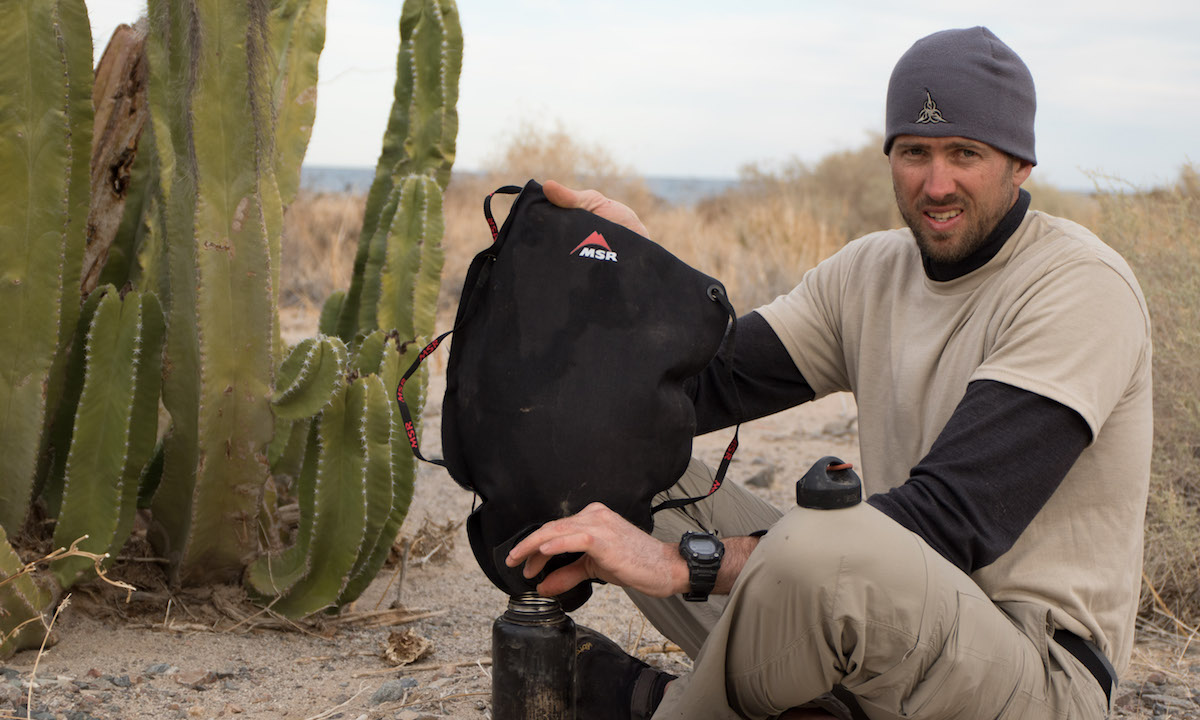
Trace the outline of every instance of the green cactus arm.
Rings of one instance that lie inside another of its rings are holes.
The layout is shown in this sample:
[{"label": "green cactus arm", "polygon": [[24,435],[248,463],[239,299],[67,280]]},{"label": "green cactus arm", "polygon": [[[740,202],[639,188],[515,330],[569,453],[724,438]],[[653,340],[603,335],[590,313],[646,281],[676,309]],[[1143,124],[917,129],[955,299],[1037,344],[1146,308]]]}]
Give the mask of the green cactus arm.
[{"label": "green cactus arm", "polygon": [[361,325],[359,318],[364,285],[372,276],[367,269],[374,239],[380,225],[387,226],[394,211],[393,174],[405,155],[405,141],[408,136],[413,84],[411,38],[416,18],[409,12],[414,6],[410,0],[404,4],[399,25],[400,42],[397,58],[396,80],[394,84],[394,99],[385,131],[373,181],[368,193],[349,287],[340,308],[341,312],[336,332],[347,342],[351,341]]},{"label": "green cactus arm", "polygon": [[386,263],[379,274],[381,287],[377,315],[380,327],[395,328],[403,339],[428,337],[432,331],[443,258],[441,243],[444,232],[444,222],[441,189],[430,176],[412,175],[400,181],[400,205],[388,233]]},{"label": "green cactus arm", "polygon": [[276,391],[272,398],[275,416],[284,420],[294,420],[314,416],[328,401],[345,372],[347,363],[347,349],[339,338],[322,337],[318,339],[307,339],[296,345],[280,367]]},{"label": "green cactus arm", "polygon": [[[91,536],[80,544],[80,549],[101,554],[108,551],[107,540],[114,532],[119,510],[120,483],[128,444],[128,414],[132,404],[134,375],[126,371],[131,361],[135,362],[140,327],[129,319],[137,319],[134,313],[123,314],[124,305],[111,288],[106,288],[87,333],[85,378],[76,413],[71,445],[66,464],[62,500],[54,535],[56,545],[64,548],[85,535]],[[72,585],[77,572],[91,564],[87,559],[75,557],[58,561],[52,568],[61,585]]]},{"label": "green cactus arm", "polygon": [[[87,336],[85,378],[77,409],[64,480],[63,497],[54,534],[55,544],[65,548],[86,534],[88,538],[78,544],[81,549],[98,554],[113,553],[122,547],[133,525],[138,478],[153,451],[157,417],[158,383],[158,363],[163,331],[161,312],[156,300],[133,291],[122,300],[111,287],[97,306]],[[52,564],[52,570],[63,588],[92,573],[90,559],[69,556]]]},{"label": "green cactus arm", "polygon": [[47,386],[46,425],[48,429],[59,401],[59,391],[62,386],[69,347],[80,311],[81,293],[80,286],[87,235],[91,193],[91,159],[94,115],[92,97],[93,78],[91,29],[84,0],[57,0],[57,20],[62,38],[62,46],[67,74],[67,115],[69,127],[70,167],[68,192],[66,237],[62,263],[61,304],[58,347]]},{"label": "green cactus arm", "polygon": [[[339,323],[339,334],[349,331],[365,334],[381,328],[377,316],[382,290],[382,272],[387,260],[389,231],[396,215],[401,210],[403,187],[392,183],[391,193],[376,220],[376,226],[368,241],[369,245],[358,288],[358,295],[354,296],[356,279],[352,278]],[[358,317],[351,319],[347,314],[354,310]]]},{"label": "green cactus arm", "polygon": [[451,167],[455,157],[458,122],[456,108],[463,42],[458,12],[453,0],[426,0],[418,3],[411,0],[412,4],[406,3],[404,13],[419,12],[419,19],[409,25],[414,28],[411,42],[413,83],[410,133],[405,145],[410,165],[402,171],[429,174],[437,178],[442,190],[448,184]]},{"label": "green cactus arm", "polygon": [[[338,601],[339,606],[352,601],[361,595],[382,567],[406,517],[413,495],[418,463],[409,449],[398,412],[393,412],[391,436],[392,496],[390,512],[372,547],[364,543],[365,560],[356,575],[347,585]],[[367,338],[359,349],[358,362],[362,372],[372,371],[378,374],[384,386],[393,392],[400,379],[422,348],[420,344],[408,343],[401,350],[394,332],[386,334],[380,331]],[[424,399],[427,374],[423,369],[410,378],[406,386],[406,396],[418,423]]]},{"label": "green cactus arm", "polygon": [[200,29],[199,64],[191,101],[192,137],[196,163],[195,254],[195,312],[199,353],[200,389],[197,408],[197,458],[187,546],[178,571],[184,584],[231,580],[241,574],[245,560],[255,552],[258,505],[267,474],[265,451],[274,433],[270,401],[274,360],[271,341],[275,309],[272,300],[270,257],[260,185],[260,154],[263,150],[260,86],[266,58],[249,56],[256,29],[255,5],[206,0],[195,5]]},{"label": "green cactus arm", "polygon": [[[414,494],[418,463],[409,448],[399,412],[392,412],[391,459],[393,487],[391,508],[386,521],[375,542],[374,547],[364,547],[367,558],[357,576],[350,581],[339,600],[339,606],[352,601],[363,593],[382,567],[406,517]],[[374,369],[387,389],[394,391],[400,378],[423,348],[423,344],[410,342],[400,345],[394,332],[388,334],[375,359]],[[418,427],[424,403],[427,380],[427,371],[423,367],[406,382],[406,397]]]},{"label": "green cactus arm", "polygon": [[[244,583],[251,596],[265,603],[269,603],[288,592],[310,569],[310,548],[313,542],[315,500],[317,493],[319,459],[321,454],[320,425],[323,415],[309,425],[305,445],[304,458],[297,484],[297,497],[300,513],[300,521],[295,536],[295,542],[280,553],[264,552],[247,566],[244,578]],[[331,415],[345,411],[345,386],[336,391],[327,409]]]},{"label": "green cactus arm", "polygon": [[366,375],[380,372],[381,364],[384,360],[384,354],[389,343],[390,334],[382,330],[376,330],[363,337],[356,348],[350,361],[350,369],[360,375]]},{"label": "green cactus arm", "polygon": [[137,502],[137,509],[148,509],[152,507],[154,496],[161,482],[164,468],[165,454],[165,442],[161,438],[155,445],[150,458],[138,479]]},{"label": "green cactus arm", "polygon": [[272,88],[276,113],[276,137],[274,165],[283,205],[291,204],[299,187],[301,165],[311,134],[316,112],[318,72],[318,62],[325,43],[326,0],[286,0],[277,2],[271,13],[271,36],[276,69]]},{"label": "green cactus arm", "polygon": [[393,103],[374,180],[369,191],[350,286],[341,310],[337,333],[349,342],[355,333],[390,327],[386,322],[375,320],[379,295],[377,276],[384,261],[386,234],[396,212],[396,178],[416,173],[434,176],[443,190],[448,183],[454,157],[458,124],[456,107],[463,45],[461,26],[453,0],[405,0],[400,20],[400,41]]},{"label": "green cactus arm", "polygon": [[141,334],[137,357],[133,403],[131,409],[129,435],[129,448],[122,477],[122,492],[118,522],[109,544],[109,552],[114,554],[120,550],[131,535],[143,485],[150,480],[147,474],[158,472],[153,466],[158,456],[158,413],[161,390],[162,353],[165,336],[165,322],[162,308],[156,296],[150,292],[126,295],[125,302],[129,303],[134,296],[140,302]]},{"label": "green cactus arm", "polygon": [[149,31],[146,49],[149,61],[150,131],[156,163],[154,194],[163,233],[158,265],[162,277],[153,284],[162,290],[168,313],[163,375],[162,402],[172,419],[163,446],[163,469],[151,505],[154,516],[147,535],[158,552],[170,562],[172,581],[177,582],[189,532],[198,458],[197,413],[200,391],[196,304],[195,171],[189,133],[189,96],[194,58],[199,53],[193,41],[200,31],[193,28],[194,15],[168,0],[148,0]]},{"label": "green cactus arm", "polygon": [[[366,476],[367,470],[368,378],[359,378],[335,396],[322,412],[319,423],[320,446],[316,472],[311,490],[302,490],[302,494],[311,493],[311,538],[309,542],[305,575],[281,593],[271,604],[273,610],[290,617],[302,617],[334,605],[345,585],[360,553],[367,522],[367,506]],[[253,567],[258,571],[251,582],[252,590],[258,590],[261,583],[262,567],[257,561]],[[302,519],[305,514],[306,499],[302,495],[301,506]],[[311,475],[306,471],[301,478]]]},{"label": "green cactus arm", "polygon": [[19,650],[38,647],[46,636],[47,627],[41,619],[54,603],[54,597],[49,591],[42,587],[28,574],[23,573],[23,564],[9,543],[4,528],[0,526],[0,660],[6,660]]},{"label": "green cactus arm", "polygon": [[300,466],[303,461],[303,455],[310,419],[306,418],[300,420],[292,421],[277,420],[275,436],[268,450],[271,474],[275,476],[295,477],[299,474]]},{"label": "green cactus arm", "polygon": [[14,534],[19,531],[29,505],[46,409],[45,390],[59,340],[63,263],[68,228],[70,157],[66,59],[59,50],[61,39],[54,15],[58,5],[30,0],[7,0],[0,25],[0,169],[0,308],[0,413],[0,526]]},{"label": "green cactus arm", "polygon": [[345,291],[338,290],[330,294],[323,305],[318,322],[318,333],[325,335],[335,335],[341,337],[338,331],[338,320],[346,295]]},{"label": "green cactus arm", "polygon": [[379,548],[389,549],[396,535],[386,536],[385,530],[392,513],[394,483],[392,461],[392,442],[402,442],[402,437],[393,434],[392,402],[391,393],[378,375],[370,375],[363,378],[366,388],[366,405],[364,412],[363,438],[365,445],[365,464],[363,474],[366,485],[366,522],[358,556],[348,575],[348,580],[336,600],[336,605],[341,606],[356,599],[378,573],[379,567],[376,563]]},{"label": "green cactus arm", "polygon": [[110,285],[92,292],[81,307],[65,370],[61,399],[52,424],[49,429],[42,457],[45,467],[38,472],[42,479],[41,496],[45,502],[48,516],[57,519],[61,506],[64,474],[73,431],[78,403],[84,384],[88,337],[97,307],[114,290]]}]

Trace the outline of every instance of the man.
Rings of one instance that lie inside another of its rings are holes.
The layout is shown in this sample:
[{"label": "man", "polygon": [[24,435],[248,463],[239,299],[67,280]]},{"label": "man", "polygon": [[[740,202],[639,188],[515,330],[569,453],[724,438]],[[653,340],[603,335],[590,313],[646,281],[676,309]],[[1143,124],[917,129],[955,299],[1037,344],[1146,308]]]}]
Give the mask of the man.
[{"label": "man", "polygon": [[[1150,323],[1140,288],[1125,262],[1084,227],[1028,209],[1030,195],[1020,188],[1034,166],[1034,86],[1024,62],[992,33],[980,27],[936,33],[917,42],[896,64],[888,89],[885,141],[897,202],[908,227],[858,238],[807,274],[793,291],[741,319],[734,358],[735,388],[723,368],[712,366],[695,381],[699,433],[737,422],[735,392],[752,418],[833,392],[851,390],[857,397],[866,502],[841,510],[790,509],[783,514],[733,485],[694,505],[658,514],[652,538],[600,505],[546,525],[516,546],[507,560],[532,578],[555,553],[582,552],[580,560],[547,576],[538,591],[553,596],[591,577],[623,586],[656,626],[695,658],[694,672],[677,680],[625,655],[602,637],[583,630],[579,658],[580,717],[731,718],[800,717],[795,708],[818,706],[842,711],[831,690],[872,718],[1102,718],[1130,656],[1138,596],[1151,438]],[[628,209],[593,192],[578,193],[548,182],[546,196],[562,206],[583,207],[644,232]],[[695,462],[667,496],[703,495],[711,473]]]}]

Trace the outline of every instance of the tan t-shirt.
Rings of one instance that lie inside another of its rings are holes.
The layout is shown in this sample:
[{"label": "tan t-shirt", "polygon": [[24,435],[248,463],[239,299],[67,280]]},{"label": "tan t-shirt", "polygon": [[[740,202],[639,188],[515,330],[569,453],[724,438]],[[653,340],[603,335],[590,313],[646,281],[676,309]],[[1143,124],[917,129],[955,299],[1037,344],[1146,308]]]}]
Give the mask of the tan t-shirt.
[{"label": "tan t-shirt", "polygon": [[1056,626],[1095,640],[1121,674],[1128,666],[1141,581],[1143,529],[1152,437],[1150,320],[1139,285],[1124,260],[1081,225],[1038,212],[1029,212],[998,254],[983,267],[955,280],[938,283],[927,278],[909,230],[893,230],[861,237],[806,274],[797,288],[760,309],[819,398],[834,391],[853,391],[858,404],[863,477],[867,493],[882,492],[904,483],[944,427],[971,381],[1000,381],[1044,396],[1076,410],[1089,425],[1093,439],[1055,493],[1010,550],[972,577],[997,604],[1019,600],[1046,605]]}]

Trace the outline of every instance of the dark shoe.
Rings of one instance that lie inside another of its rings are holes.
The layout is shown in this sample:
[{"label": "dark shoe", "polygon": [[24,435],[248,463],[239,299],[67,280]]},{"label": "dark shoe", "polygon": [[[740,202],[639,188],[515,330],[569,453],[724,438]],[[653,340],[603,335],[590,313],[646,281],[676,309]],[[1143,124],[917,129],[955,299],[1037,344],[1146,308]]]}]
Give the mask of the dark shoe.
[{"label": "dark shoe", "polygon": [[648,720],[661,702],[666,685],[677,676],[654,668],[644,662],[625,653],[616,643],[586,626],[576,626],[576,720]]}]

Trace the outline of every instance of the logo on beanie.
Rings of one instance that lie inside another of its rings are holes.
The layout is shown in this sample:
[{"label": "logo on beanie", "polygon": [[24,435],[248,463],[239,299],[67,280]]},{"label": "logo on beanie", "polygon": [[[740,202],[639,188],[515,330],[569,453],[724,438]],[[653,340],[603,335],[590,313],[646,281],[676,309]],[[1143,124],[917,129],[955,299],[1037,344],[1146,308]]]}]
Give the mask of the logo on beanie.
[{"label": "logo on beanie", "polygon": [[928,89],[926,89],[927,99],[915,123],[920,124],[949,123],[941,114]]},{"label": "logo on beanie", "polygon": [[594,231],[569,254],[576,254],[580,257],[585,257],[600,260],[604,260],[613,262],[617,262],[617,254],[612,251],[604,237],[598,231]]}]

